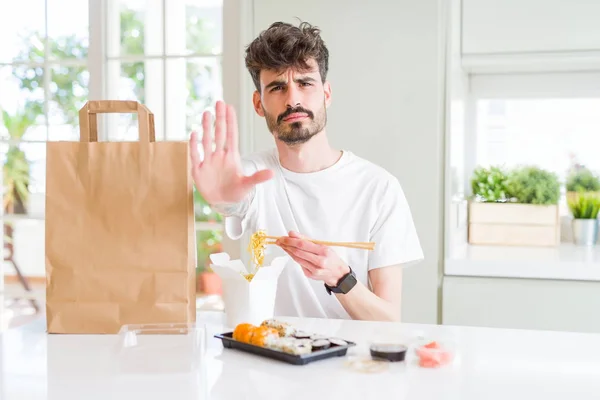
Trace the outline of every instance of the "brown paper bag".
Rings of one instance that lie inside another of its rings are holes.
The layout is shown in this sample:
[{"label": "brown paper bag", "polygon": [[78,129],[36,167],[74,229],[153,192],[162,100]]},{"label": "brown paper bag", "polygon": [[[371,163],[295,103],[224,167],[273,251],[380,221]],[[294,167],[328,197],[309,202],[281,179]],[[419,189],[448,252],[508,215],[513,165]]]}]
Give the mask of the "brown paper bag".
[{"label": "brown paper bag", "polygon": [[[123,324],[160,323],[186,323],[195,321],[195,268],[196,260],[193,197],[188,146],[186,142],[155,142],[153,114],[144,106],[134,101],[89,101],[80,111],[80,142],[47,142],[46,222],[45,227],[47,328],[49,333],[117,333]],[[140,142],[97,142],[97,113],[138,113]]]}]

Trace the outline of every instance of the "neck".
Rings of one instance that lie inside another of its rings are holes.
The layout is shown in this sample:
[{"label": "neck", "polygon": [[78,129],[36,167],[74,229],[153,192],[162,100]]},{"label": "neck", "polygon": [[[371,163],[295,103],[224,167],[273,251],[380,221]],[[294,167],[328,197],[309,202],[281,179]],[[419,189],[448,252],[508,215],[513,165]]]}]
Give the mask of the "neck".
[{"label": "neck", "polygon": [[284,168],[293,172],[304,173],[316,172],[328,168],[337,162],[341,156],[341,151],[333,149],[328,142],[324,129],[305,143],[297,145],[289,145],[277,139],[276,144],[278,150],[280,162]]}]

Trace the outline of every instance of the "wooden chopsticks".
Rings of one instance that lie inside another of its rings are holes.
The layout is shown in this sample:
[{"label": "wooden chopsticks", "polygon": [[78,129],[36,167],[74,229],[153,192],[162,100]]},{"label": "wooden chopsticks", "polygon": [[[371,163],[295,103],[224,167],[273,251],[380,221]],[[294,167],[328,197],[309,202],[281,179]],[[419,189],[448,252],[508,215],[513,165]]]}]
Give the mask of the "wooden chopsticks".
[{"label": "wooden chopsticks", "polygon": [[[369,250],[374,250],[375,242],[340,242],[326,241],[311,239],[307,239],[314,243],[328,246],[341,247],[360,249]],[[275,240],[282,238],[278,236],[266,236],[267,239],[273,239],[265,243],[267,244],[275,244]]]}]

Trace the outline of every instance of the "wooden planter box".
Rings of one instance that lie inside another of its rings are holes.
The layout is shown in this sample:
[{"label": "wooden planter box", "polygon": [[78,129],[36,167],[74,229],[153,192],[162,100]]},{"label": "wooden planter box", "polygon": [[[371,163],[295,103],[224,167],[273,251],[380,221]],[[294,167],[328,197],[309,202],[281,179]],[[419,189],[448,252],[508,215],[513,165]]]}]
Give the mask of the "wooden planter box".
[{"label": "wooden planter box", "polygon": [[555,246],[560,244],[560,221],[558,205],[540,205],[505,203],[489,203],[469,202],[469,243],[483,245],[545,246]]}]

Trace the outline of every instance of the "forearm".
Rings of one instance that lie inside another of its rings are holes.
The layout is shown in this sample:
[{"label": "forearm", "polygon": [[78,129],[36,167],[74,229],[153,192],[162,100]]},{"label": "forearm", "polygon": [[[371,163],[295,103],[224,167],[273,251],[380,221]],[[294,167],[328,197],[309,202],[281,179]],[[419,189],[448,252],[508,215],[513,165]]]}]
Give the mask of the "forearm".
[{"label": "forearm", "polygon": [[340,303],[352,318],[358,320],[387,321],[400,321],[400,308],[388,301],[381,298],[371,291],[361,282],[359,282],[346,294],[335,294]]},{"label": "forearm", "polygon": [[245,215],[249,208],[254,198],[255,194],[256,188],[253,188],[243,200],[237,203],[218,203],[210,204],[212,209],[226,217],[236,216],[241,217]]}]

